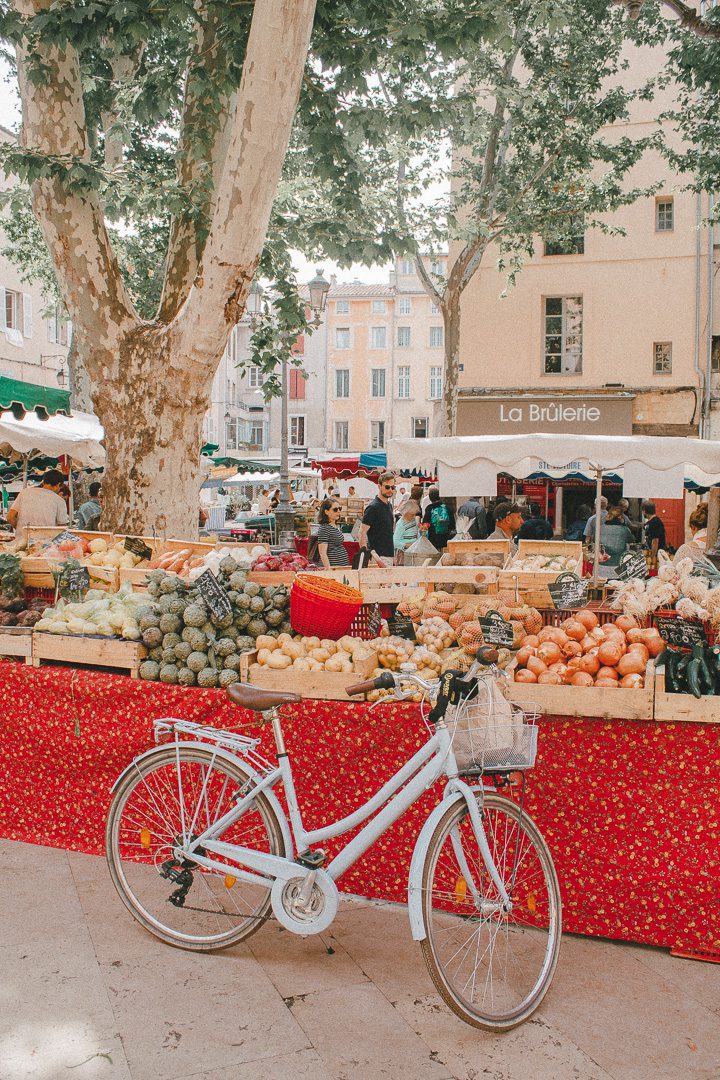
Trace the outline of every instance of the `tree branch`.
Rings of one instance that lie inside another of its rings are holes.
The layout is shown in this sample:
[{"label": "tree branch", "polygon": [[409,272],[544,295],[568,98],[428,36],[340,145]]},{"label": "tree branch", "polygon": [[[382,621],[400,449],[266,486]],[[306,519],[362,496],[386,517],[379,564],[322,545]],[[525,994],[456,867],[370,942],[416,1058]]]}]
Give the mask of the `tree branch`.
[{"label": "tree branch", "polygon": [[[65,302],[79,338],[78,345],[84,355],[94,354],[100,362],[100,342],[115,342],[119,328],[129,329],[138,322],[132,303],[125,289],[120,271],[105,225],[98,195],[93,190],[72,190],[61,174],[35,180],[31,184],[34,210],[41,225]],[[26,36],[16,49],[23,114],[21,143],[25,148],[60,159],[70,157],[86,162],[90,160],[77,52],[71,46],[59,47],[31,41]],[[30,34],[32,16],[48,8],[51,0],[14,0],[14,9],[27,19]],[[40,80],[30,78],[31,67],[38,57],[48,69],[47,77]]]},{"label": "tree branch", "polygon": [[419,278],[426,292],[434,303],[439,307],[443,307],[443,294],[441,294],[432,280],[425,267],[420,256],[416,256],[414,260],[414,264]]},{"label": "tree branch", "polygon": [[193,206],[174,216],[171,226],[162,295],[158,313],[159,320],[165,324],[175,316],[186,299],[196,275],[210,223],[214,191],[219,182],[227,146],[227,138],[237,94],[217,92],[214,97],[207,93],[208,84],[225,75],[230,60],[226,32],[216,6],[211,14],[204,2],[198,5],[197,13],[200,20],[193,55],[189,61],[185,84],[182,121],[177,159],[177,177],[179,184],[193,202]]},{"label": "tree branch", "polygon": [[[720,40],[720,21],[710,21],[699,15],[693,8],[679,0],[659,0],[675,13],[681,26],[700,37],[713,40]],[[615,0],[627,9],[629,19],[633,21],[637,20],[644,5],[644,0]]]},{"label": "tree branch", "polygon": [[296,109],[313,23],[316,0],[256,0],[238,97],[229,134],[227,151],[213,214],[210,233],[190,295],[175,321],[174,330],[180,337],[179,354],[206,376],[211,375],[230,331],[240,317],[260,257]]}]

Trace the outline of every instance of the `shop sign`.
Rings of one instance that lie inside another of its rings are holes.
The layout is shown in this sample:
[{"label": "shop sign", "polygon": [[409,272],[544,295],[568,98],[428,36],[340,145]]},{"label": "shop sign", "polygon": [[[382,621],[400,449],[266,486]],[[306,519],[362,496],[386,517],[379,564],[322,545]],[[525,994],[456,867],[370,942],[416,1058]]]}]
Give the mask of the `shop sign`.
[{"label": "shop sign", "polygon": [[632,434],[632,395],[627,397],[556,395],[521,396],[516,395],[470,398],[459,397],[457,415],[457,434],[463,436],[493,434],[532,434],[536,433],[626,435]]}]

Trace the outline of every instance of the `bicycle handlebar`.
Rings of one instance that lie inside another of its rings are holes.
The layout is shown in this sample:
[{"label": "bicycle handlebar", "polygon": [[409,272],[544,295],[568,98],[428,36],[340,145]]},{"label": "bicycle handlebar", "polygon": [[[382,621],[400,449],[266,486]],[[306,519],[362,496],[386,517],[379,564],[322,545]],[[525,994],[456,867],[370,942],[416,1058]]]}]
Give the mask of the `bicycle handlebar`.
[{"label": "bicycle handlebar", "polygon": [[377,689],[392,689],[395,684],[395,678],[392,672],[386,671],[376,678],[355,684],[346,688],[346,693],[350,696],[367,693]]}]

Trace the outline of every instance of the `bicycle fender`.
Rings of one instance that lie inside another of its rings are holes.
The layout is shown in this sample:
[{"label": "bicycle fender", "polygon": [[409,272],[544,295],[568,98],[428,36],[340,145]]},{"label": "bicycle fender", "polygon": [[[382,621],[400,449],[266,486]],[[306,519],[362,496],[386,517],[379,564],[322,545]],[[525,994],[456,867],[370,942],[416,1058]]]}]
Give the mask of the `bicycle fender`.
[{"label": "bicycle fender", "polygon": [[[284,810],[278,798],[271,789],[265,789],[264,794],[276,815],[282,831],[286,857],[290,859],[294,858],[294,845],[291,830]],[[134,759],[116,779],[110,788],[112,796],[128,773],[132,772],[139,763],[167,748],[166,745],[152,747]],[[231,764],[239,764],[249,776],[256,777],[260,774],[244,759],[218,748],[214,753],[216,757],[222,759]],[[208,744],[198,741],[182,741],[183,746],[212,752]]]},{"label": "bicycle fender", "polygon": [[459,801],[465,801],[465,795],[460,791],[453,791],[447,795],[434,809],[426,821],[418,837],[413,853],[410,867],[408,885],[408,910],[412,939],[418,941],[424,940],[427,936],[422,913],[422,874],[431,838],[441,818],[452,805]]}]

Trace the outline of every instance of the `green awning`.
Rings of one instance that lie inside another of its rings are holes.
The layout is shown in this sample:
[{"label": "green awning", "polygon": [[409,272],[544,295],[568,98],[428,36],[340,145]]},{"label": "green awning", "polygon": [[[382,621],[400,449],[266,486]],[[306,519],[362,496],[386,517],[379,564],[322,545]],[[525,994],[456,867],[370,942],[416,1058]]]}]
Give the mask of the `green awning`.
[{"label": "green awning", "polygon": [[266,472],[276,470],[281,466],[279,460],[269,460],[241,459],[226,456],[212,459],[212,464],[216,466],[225,467],[233,467],[242,472]]},{"label": "green awning", "polygon": [[207,442],[201,448],[201,456],[210,456],[214,453],[219,449],[219,444]]},{"label": "green awning", "polygon": [[70,396],[68,391],[34,384],[12,379],[4,376],[0,376],[0,413],[11,411],[15,419],[22,420],[26,413],[34,411],[42,421],[59,414],[71,417]]}]

